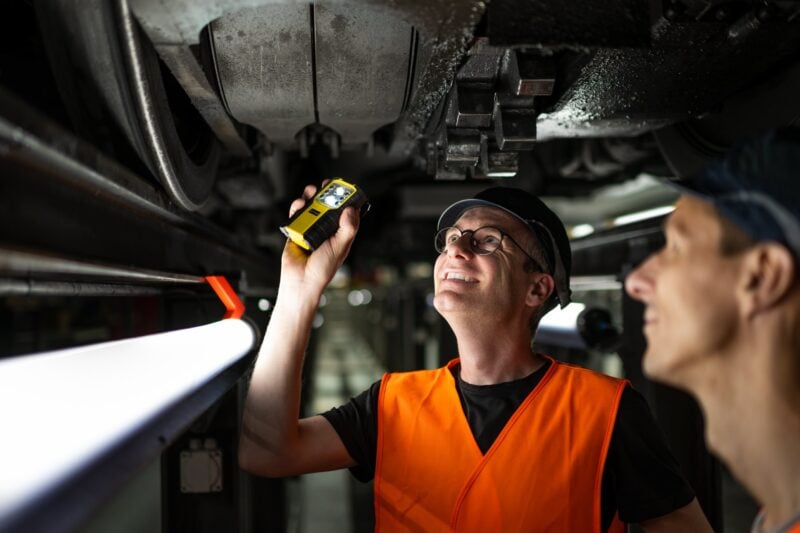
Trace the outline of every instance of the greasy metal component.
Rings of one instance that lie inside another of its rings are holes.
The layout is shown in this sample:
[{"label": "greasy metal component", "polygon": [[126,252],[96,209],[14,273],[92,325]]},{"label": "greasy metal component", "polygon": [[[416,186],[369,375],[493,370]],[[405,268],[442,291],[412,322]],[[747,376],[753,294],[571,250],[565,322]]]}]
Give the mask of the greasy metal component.
[{"label": "greasy metal component", "polygon": [[487,150],[486,156],[482,160],[482,173],[488,178],[496,179],[501,178],[511,178],[515,176],[519,170],[519,153],[515,151],[491,151]]},{"label": "greasy metal component", "polygon": [[228,110],[240,122],[251,125],[266,135],[269,141],[288,147],[295,145],[295,138],[304,127],[316,122],[314,85],[313,38],[311,27],[311,8],[307,3],[271,4],[229,12],[210,25],[210,39],[214,55],[219,84]]},{"label": "greasy metal component", "polygon": [[83,261],[114,264],[140,270],[185,273],[192,277],[222,273],[244,273],[251,284],[272,285],[277,280],[278,259],[246,249],[236,236],[221,229],[200,216],[187,213],[171,204],[162,191],[49,121],[9,94],[0,91],[0,196],[0,244],[22,250],[46,250],[50,253]]},{"label": "greasy metal component", "polygon": [[492,45],[584,48],[589,47],[619,47],[648,46],[650,39],[650,0],[589,0],[581,2],[580,6],[561,0],[541,0],[534,2],[514,0],[492,0],[488,7],[488,31]]},{"label": "greasy metal component", "polygon": [[[130,70],[132,89],[145,135],[145,141],[160,180],[173,200],[184,209],[192,211],[199,209],[209,197],[214,180],[215,162],[209,165],[207,160],[199,165],[190,160],[177,137],[172,119],[164,109],[159,109],[152,85],[154,76],[154,65],[148,65],[138,29],[128,6],[128,0],[118,0],[122,37],[122,49]],[[219,153],[211,153],[207,158],[217,159]]]},{"label": "greasy metal component", "polygon": [[510,92],[517,97],[548,96],[552,94],[555,82],[555,71],[552,57],[543,57],[512,50],[508,50],[504,56],[502,71]]},{"label": "greasy metal component", "polygon": [[466,129],[461,128],[447,130],[445,157],[445,163],[451,168],[457,167],[468,168],[474,167],[478,162],[480,158],[481,144],[481,135],[479,131],[475,129]]},{"label": "greasy metal component", "polygon": [[504,108],[497,104],[494,110],[493,118],[496,143],[501,150],[528,150],[533,148],[533,144],[536,140],[536,111],[532,109],[510,109]]},{"label": "greasy metal component", "polygon": [[[407,61],[417,69],[406,75],[404,94],[411,92],[407,108],[389,135],[395,135],[394,153],[409,152],[410,147],[420,147],[419,163],[438,176],[454,178],[455,166],[468,177],[495,173],[490,167],[497,160],[497,173],[509,173],[511,166],[490,155],[501,149],[529,149],[537,141],[568,137],[631,137],[708,111],[734,93],[779,66],[797,50],[799,17],[791,19],[798,9],[787,2],[725,2],[714,0],[686,0],[665,3],[660,0],[592,0],[578,9],[559,1],[525,2],[518,0],[498,0],[490,5],[484,36],[474,39],[474,24],[485,8],[479,1],[453,9],[449,1],[398,0],[388,4],[370,0],[314,4],[318,14],[335,10],[365,12],[374,9],[417,30],[416,60]],[[257,11],[273,4],[267,0],[189,1],[130,0],[146,32],[157,44],[192,43],[211,20],[227,17],[245,8]],[[444,129],[478,129],[486,139],[480,142],[481,162],[471,169],[454,160],[463,152],[464,145],[449,150],[446,138],[459,136]],[[739,31],[747,14],[759,21],[752,31]],[[322,141],[323,135],[301,136],[301,151],[307,152],[309,141]],[[496,124],[485,111],[491,94],[493,111],[497,103]],[[471,37],[474,44],[462,67],[464,43]],[[317,72],[331,62],[315,56]],[[337,105],[347,108],[352,102],[344,96]],[[451,100],[440,106],[444,92],[450,91]],[[587,166],[586,170],[600,170],[610,177],[609,169]],[[534,113],[538,113],[535,126],[527,123]],[[347,137],[341,136],[341,149],[347,149]],[[343,50],[362,46],[349,43]]]},{"label": "greasy metal component", "polygon": [[211,26],[212,41],[220,84],[223,88],[228,108],[237,120],[252,125],[266,135],[271,142],[293,148],[298,131],[315,123],[331,129],[338,136],[335,142],[323,136],[322,140],[336,153],[340,145],[366,144],[375,130],[397,120],[408,97],[411,47],[415,36],[413,28],[385,9],[355,4],[308,5],[300,4],[272,4],[231,13],[213,22]]},{"label": "greasy metal component", "polygon": [[519,169],[519,158],[517,153],[505,155],[501,151],[507,152],[532,149],[536,140],[536,98],[550,94],[555,80],[552,58],[488,45],[486,39],[479,39],[470,50],[464,66],[457,72],[455,83],[448,96],[445,123],[448,130],[438,143],[445,155],[439,158],[435,172],[438,179],[455,179],[458,172],[466,176],[497,178],[514,177]]},{"label": "greasy metal component", "polygon": [[7,275],[31,277],[60,275],[70,279],[91,279],[142,284],[199,284],[205,282],[202,277],[121,266],[117,265],[85,261],[54,255],[32,252],[4,247],[0,247],[0,272]]},{"label": "greasy metal component", "polygon": [[460,128],[490,128],[494,104],[494,90],[467,86],[457,83],[455,90],[450,96],[448,104],[448,116],[447,123]]},{"label": "greasy metal component", "polygon": [[795,56],[800,48],[800,19],[792,21],[774,19],[764,23],[759,31],[752,33],[743,43],[732,43],[728,37],[728,25],[723,23],[673,23],[662,19],[654,28],[653,46],[649,49],[600,49],[581,68],[577,77],[552,105],[542,110],[538,118],[538,139],[543,140],[562,137],[598,137],[638,135],[707,112],[729,97],[760,79],[767,79],[777,66]]},{"label": "greasy metal component", "polygon": [[475,87],[489,89],[495,86],[504,50],[502,48],[489,46],[486,38],[477,39],[469,51],[467,60],[464,65],[460,68],[456,75],[456,81],[460,84],[468,84]]},{"label": "greasy metal component", "polygon": [[314,40],[318,122],[339,134],[343,145],[367,143],[375,129],[398,120],[411,83],[407,78],[413,74],[413,65],[409,65],[415,30],[394,12],[378,6],[338,3],[314,5]]},{"label": "greasy metal component", "polygon": [[228,115],[223,105],[189,47],[184,45],[160,45],[155,48],[159,55],[186,92],[195,107],[223,145],[232,155],[246,157],[251,155],[250,150],[238,132],[236,126]]},{"label": "greasy metal component", "polygon": [[[409,47],[409,56],[414,58],[415,69],[403,78],[414,80],[401,89],[404,95],[410,95],[401,107],[407,109],[396,125],[394,132],[395,150],[409,153],[422,134],[432,113],[450,86],[468,41],[485,10],[484,0],[464,0],[454,9],[451,0],[398,0],[389,4],[375,0],[356,0],[348,4],[360,8],[381,9],[407,24],[417,30]],[[257,10],[275,3],[268,0],[175,0],[167,3],[162,0],[129,0],[134,11],[145,32],[156,46],[163,44],[198,44],[201,30],[214,20],[248,9]],[[302,60],[280,73],[284,77],[292,75],[298,68],[305,69],[309,65]],[[345,5],[336,2],[324,2],[325,7]],[[230,36],[233,41],[239,37],[236,33]],[[302,99],[305,93],[295,95]],[[228,89],[222,84],[223,93]]]},{"label": "greasy metal component", "polygon": [[400,0],[392,3],[392,9],[416,29],[419,35],[411,95],[406,109],[394,129],[394,150],[398,152],[410,152],[424,135],[439,125],[430,119],[450,88],[469,41],[486,8],[484,0],[462,0],[455,9],[449,0]]}]

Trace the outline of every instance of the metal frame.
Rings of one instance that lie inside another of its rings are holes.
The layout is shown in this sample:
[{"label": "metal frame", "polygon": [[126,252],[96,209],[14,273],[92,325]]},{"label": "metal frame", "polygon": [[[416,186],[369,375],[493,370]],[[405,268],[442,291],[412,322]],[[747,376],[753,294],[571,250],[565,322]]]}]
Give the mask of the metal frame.
[{"label": "metal frame", "polygon": [[[159,293],[176,286],[206,290],[203,275],[227,274],[241,293],[252,287],[276,287],[280,259],[251,250],[230,233],[204,219],[174,206],[157,185],[145,180],[51,122],[9,94],[0,89],[0,277],[0,295],[49,296],[129,296]],[[144,465],[150,463],[184,432],[189,424],[215,403],[241,379],[252,359],[251,347],[257,343],[257,332],[252,342],[236,359],[210,370],[201,381],[182,389],[177,398],[162,405],[138,426],[127,428],[123,435],[65,478],[52,481],[43,492],[0,514],[0,531],[71,531],[77,529]],[[8,460],[27,462],[38,458],[9,453]],[[23,385],[35,389],[36,374]],[[48,445],[59,446],[57,434]],[[3,404],[9,407],[13,399],[4,398]],[[109,398],[97,397],[98,405]],[[9,432],[21,430],[4,426]]]},{"label": "metal frame", "polygon": [[[119,267],[130,272],[158,271],[174,277],[170,281],[179,281],[174,275],[197,278],[205,275],[224,274],[244,288],[244,281],[260,286],[276,286],[280,258],[259,253],[238,242],[237,237],[199,216],[184,212],[169,201],[161,190],[52,123],[9,94],[0,90],[0,214],[0,246],[19,252],[41,253],[87,264],[100,263],[100,269],[95,277]],[[48,273],[39,272],[32,277],[51,279],[58,274],[57,269]],[[141,279],[135,283],[152,284],[153,279]]]}]

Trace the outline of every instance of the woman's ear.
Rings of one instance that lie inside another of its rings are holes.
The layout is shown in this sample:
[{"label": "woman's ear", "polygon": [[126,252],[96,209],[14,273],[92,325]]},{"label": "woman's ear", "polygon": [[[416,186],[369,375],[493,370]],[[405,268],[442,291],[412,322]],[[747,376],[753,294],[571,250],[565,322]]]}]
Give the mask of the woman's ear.
[{"label": "woman's ear", "polygon": [[790,251],[784,246],[778,243],[769,242],[755,245],[744,256],[740,288],[744,301],[744,309],[746,316],[751,317],[760,312],[774,307],[789,291],[794,283],[795,275],[794,259]]},{"label": "woman's ear", "polygon": [[539,307],[545,304],[553,292],[555,287],[555,283],[554,279],[551,275],[542,273],[533,273],[532,277],[526,297],[526,304],[532,307]]}]

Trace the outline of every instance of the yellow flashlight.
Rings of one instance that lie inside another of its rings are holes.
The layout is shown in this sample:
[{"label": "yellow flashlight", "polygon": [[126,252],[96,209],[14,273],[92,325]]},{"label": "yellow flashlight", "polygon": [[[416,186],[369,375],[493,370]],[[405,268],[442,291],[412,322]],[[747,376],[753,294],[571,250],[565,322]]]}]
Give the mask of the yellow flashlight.
[{"label": "yellow flashlight", "polygon": [[370,205],[365,194],[358,187],[339,178],[335,178],[319,191],[313,199],[291,217],[287,225],[280,227],[281,232],[299,246],[308,251],[313,251],[338,230],[341,211],[348,206],[353,206],[364,214],[369,210]]}]

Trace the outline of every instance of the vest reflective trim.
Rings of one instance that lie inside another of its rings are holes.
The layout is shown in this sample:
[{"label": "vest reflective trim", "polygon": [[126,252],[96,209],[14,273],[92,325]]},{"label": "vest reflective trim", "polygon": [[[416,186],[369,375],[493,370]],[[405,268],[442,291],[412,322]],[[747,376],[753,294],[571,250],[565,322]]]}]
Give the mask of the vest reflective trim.
[{"label": "vest reflective trim", "polygon": [[[462,409],[450,369],[458,359],[439,369],[385,375],[381,384],[378,406],[378,441],[374,490],[375,496],[376,531],[462,532],[507,531],[600,531],[601,513],[600,498],[603,469],[621,395],[627,382],[554,361],[542,379],[512,416],[485,455],[480,452]],[[622,524],[616,519],[609,531],[622,531]]]}]

